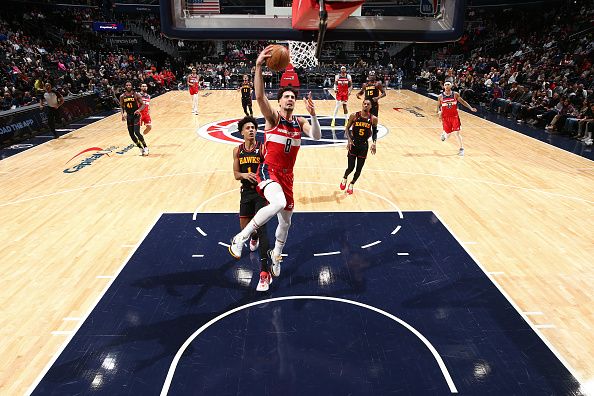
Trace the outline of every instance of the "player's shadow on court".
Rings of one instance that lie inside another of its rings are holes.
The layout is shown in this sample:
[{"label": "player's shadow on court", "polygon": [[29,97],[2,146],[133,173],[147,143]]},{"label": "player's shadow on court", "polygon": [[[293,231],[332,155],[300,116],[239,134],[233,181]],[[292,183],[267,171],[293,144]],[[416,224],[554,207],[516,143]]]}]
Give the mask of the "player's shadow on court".
[{"label": "player's shadow on court", "polygon": [[297,200],[301,204],[308,204],[328,202],[334,202],[339,203],[346,198],[346,194],[334,190],[333,194],[310,197],[302,197]]},{"label": "player's shadow on court", "polygon": [[406,153],[402,155],[405,157],[453,157],[457,157],[458,156],[457,152],[454,152],[447,154],[443,152],[433,151],[432,152],[414,153]]},{"label": "player's shadow on court", "polygon": [[[323,230],[299,242],[299,246],[314,246],[321,240],[327,239],[328,235],[338,236],[340,255],[332,256],[331,261],[314,257],[312,251],[308,249],[289,249],[298,251],[295,255],[291,254],[284,266],[279,280],[290,279],[290,283],[278,286],[281,290],[286,288],[290,290],[301,287],[305,287],[315,294],[330,295],[336,297],[345,296],[362,295],[366,292],[370,279],[368,273],[382,266],[391,266],[391,268],[405,267],[412,264],[410,260],[395,260],[394,248],[378,250],[364,250],[349,241],[342,228],[332,228]],[[320,279],[320,271],[323,266],[330,266],[331,275],[327,281]],[[304,275],[300,272],[306,263],[310,265],[310,275]],[[418,261],[428,262],[431,260],[424,260],[422,256],[418,256]],[[411,250],[413,247],[399,246],[404,250]],[[271,289],[276,288],[273,283]]]},{"label": "player's shadow on court", "polygon": [[151,289],[164,288],[166,293],[170,296],[177,297],[183,297],[187,295],[184,292],[188,286],[199,290],[190,297],[185,300],[184,304],[188,306],[199,304],[210,290],[217,288],[228,290],[251,291],[251,287],[240,283],[230,274],[226,273],[230,269],[236,267],[236,260],[230,260],[219,267],[154,276],[144,278],[134,281],[130,286],[141,288],[146,290]]}]

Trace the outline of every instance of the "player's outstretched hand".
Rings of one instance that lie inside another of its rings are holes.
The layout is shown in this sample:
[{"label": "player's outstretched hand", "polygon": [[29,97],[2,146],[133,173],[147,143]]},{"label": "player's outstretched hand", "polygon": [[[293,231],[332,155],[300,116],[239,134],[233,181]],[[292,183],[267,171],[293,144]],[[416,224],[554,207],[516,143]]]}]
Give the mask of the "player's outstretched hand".
[{"label": "player's outstretched hand", "polygon": [[256,61],[256,65],[263,65],[266,61],[266,60],[272,56],[272,51],[273,45],[268,45],[259,55]]},{"label": "player's outstretched hand", "polygon": [[477,108],[473,107],[471,109],[472,112],[477,112]]},{"label": "player's outstretched hand", "polygon": [[304,98],[304,102],[307,110],[310,115],[315,116],[315,107],[312,97],[311,90],[308,94],[308,96]]}]

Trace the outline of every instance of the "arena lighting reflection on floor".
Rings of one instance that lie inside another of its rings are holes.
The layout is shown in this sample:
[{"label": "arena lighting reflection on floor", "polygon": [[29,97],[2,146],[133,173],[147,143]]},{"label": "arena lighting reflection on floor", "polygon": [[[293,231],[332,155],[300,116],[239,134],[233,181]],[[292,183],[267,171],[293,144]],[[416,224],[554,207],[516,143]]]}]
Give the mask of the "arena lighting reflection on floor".
[{"label": "arena lighting reflection on floor", "polygon": [[[246,252],[239,262],[231,259],[224,244],[239,229],[237,214],[196,214],[162,214],[111,286],[35,389],[33,395],[90,393],[104,395],[125,394],[159,395],[164,388],[169,395],[292,395],[452,394],[452,384],[460,394],[580,394],[579,383],[432,212],[403,212],[403,219],[395,212],[351,213],[295,213],[281,273],[267,293],[255,292],[259,271],[259,254]],[[267,230],[272,239],[275,224]]]}]

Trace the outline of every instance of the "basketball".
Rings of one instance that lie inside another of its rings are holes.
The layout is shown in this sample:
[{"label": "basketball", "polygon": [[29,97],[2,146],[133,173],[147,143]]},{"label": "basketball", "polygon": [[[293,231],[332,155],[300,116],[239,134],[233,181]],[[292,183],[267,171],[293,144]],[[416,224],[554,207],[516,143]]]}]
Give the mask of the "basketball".
[{"label": "basketball", "polygon": [[284,46],[280,45],[274,45],[271,53],[271,57],[267,59],[267,65],[269,69],[279,72],[284,70],[290,62],[290,56],[288,48]]}]

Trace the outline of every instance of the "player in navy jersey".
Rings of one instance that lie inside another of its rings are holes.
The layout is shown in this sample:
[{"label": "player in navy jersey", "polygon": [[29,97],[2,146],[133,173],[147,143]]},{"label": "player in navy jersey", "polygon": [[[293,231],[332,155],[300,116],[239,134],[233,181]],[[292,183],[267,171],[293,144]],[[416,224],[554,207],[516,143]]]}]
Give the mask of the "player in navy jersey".
[{"label": "player in navy jersey", "polygon": [[364,99],[361,111],[351,114],[345,128],[345,134],[348,139],[347,151],[348,165],[339,188],[343,191],[346,187],[348,175],[355,169],[355,173],[348,186],[347,193],[352,195],[354,184],[358,179],[364,166],[369,148],[368,139],[372,138],[371,152],[374,156],[376,152],[377,128],[378,118],[371,114],[372,103],[370,99]]},{"label": "player in navy jersey", "polygon": [[262,72],[262,66],[271,55],[273,46],[269,45],[259,55],[256,61],[254,83],[254,88],[257,102],[266,121],[265,126],[264,161],[258,168],[258,188],[270,204],[257,212],[254,217],[239,234],[233,237],[229,249],[230,254],[238,260],[241,256],[243,244],[255,230],[268,222],[276,214],[279,222],[275,234],[276,239],[274,249],[269,254],[271,261],[271,272],[274,277],[279,276],[281,267],[281,254],[287,238],[294,206],[293,193],[293,168],[301,143],[301,132],[316,140],[321,139],[321,128],[316,116],[314,103],[310,95],[304,99],[306,109],[311,116],[311,124],[304,118],[293,115],[297,94],[293,87],[282,87],[277,94],[279,109],[274,111],[265,94]]},{"label": "player in navy jersey", "polygon": [[249,77],[246,75],[243,76],[243,81],[241,85],[238,89],[240,90],[241,94],[242,107],[246,116],[253,116],[252,101],[252,84],[249,80]]},{"label": "player in navy jersey", "polygon": [[140,132],[140,124],[141,112],[145,109],[145,105],[143,101],[142,96],[138,93],[133,91],[132,83],[129,80],[125,85],[125,91],[120,97],[120,103],[122,114],[122,121],[127,121],[127,126],[130,136],[133,141],[139,148],[142,156],[148,155],[149,151],[143,136]]},{"label": "player in navy jersey", "polygon": [[[240,219],[240,226],[242,230],[259,210],[267,205],[266,200],[256,191],[257,185],[256,171],[263,159],[262,146],[260,142],[256,141],[256,136],[258,125],[256,120],[252,116],[247,116],[238,122],[238,128],[245,141],[233,150],[233,168],[235,180],[241,180]],[[260,257],[260,280],[257,287],[257,291],[267,291],[271,282],[271,277],[267,254],[269,247],[269,243],[265,225],[264,225],[251,235],[249,246],[251,251],[256,251],[259,247]]]},{"label": "player in navy jersey", "polygon": [[379,100],[387,95],[381,82],[376,80],[376,75],[374,71],[370,71],[368,78],[368,82],[364,83],[360,91],[356,95],[359,100],[362,94],[364,95],[364,99],[369,99],[371,102],[372,108],[371,106],[370,112],[378,118],[379,111]]}]

